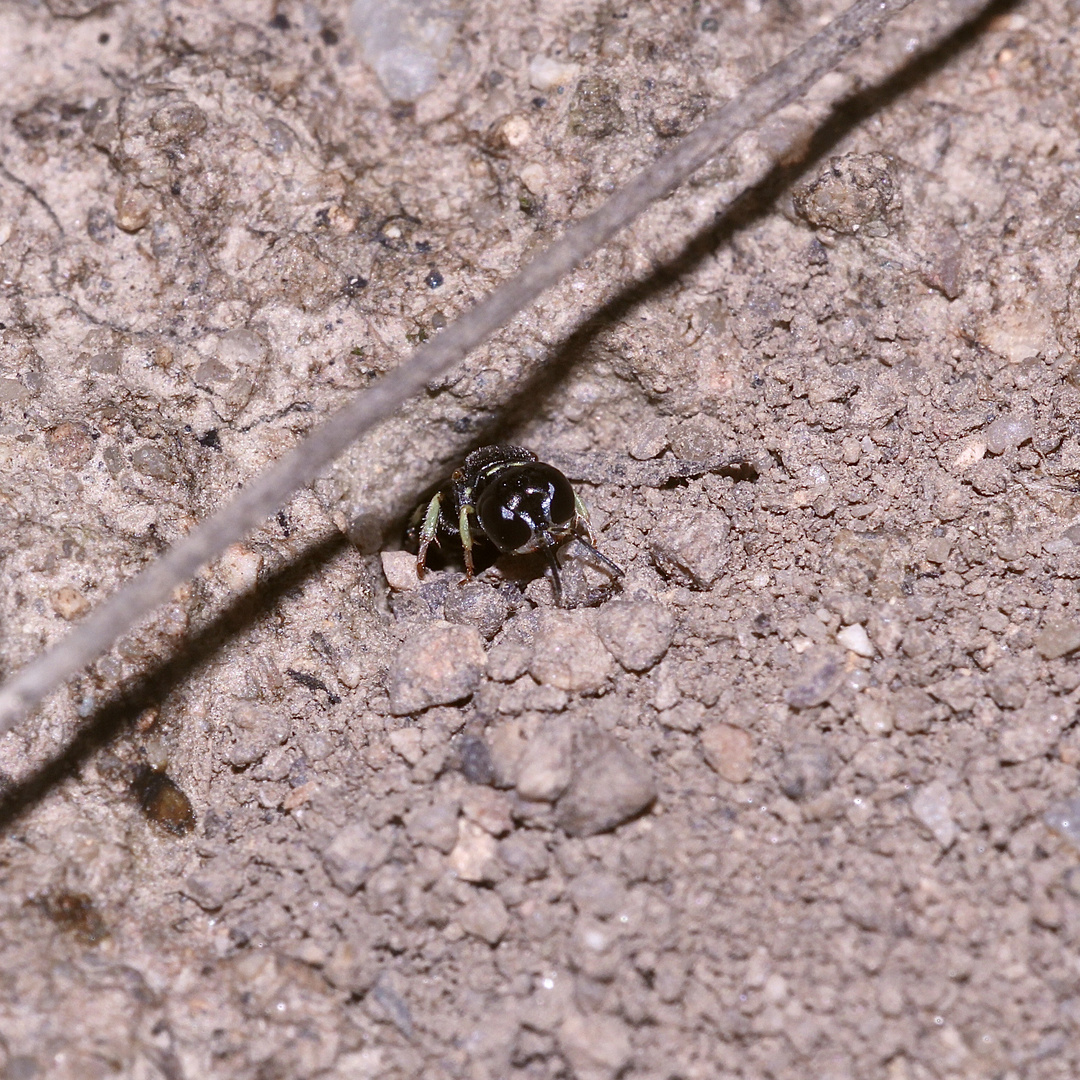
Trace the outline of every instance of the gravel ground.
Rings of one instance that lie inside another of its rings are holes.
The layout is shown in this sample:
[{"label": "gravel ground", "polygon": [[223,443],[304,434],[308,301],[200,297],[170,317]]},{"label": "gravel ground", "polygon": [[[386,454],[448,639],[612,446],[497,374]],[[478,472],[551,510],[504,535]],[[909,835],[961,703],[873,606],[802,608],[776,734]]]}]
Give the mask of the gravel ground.
[{"label": "gravel ground", "polygon": [[[1070,1078],[1080,1075],[1080,835],[1074,810],[1080,764],[1080,270],[1080,7],[1075,0],[1007,3],[881,84],[954,5],[922,0],[886,36],[701,174],[205,572],[0,746],[0,1074],[4,1079],[595,1080]],[[8,672],[32,656],[351,394],[391,367],[757,73],[842,9],[835,0],[504,4],[417,8],[429,69],[387,67],[386,40],[354,35],[338,2],[29,0],[0,7],[0,575],[0,666]],[[601,551],[627,570],[615,589],[579,548],[565,551],[566,608],[557,610],[542,562],[503,558],[464,588],[454,560],[417,580],[400,526],[426,485],[444,478],[470,448],[498,439],[525,445],[566,470],[589,505]]]}]

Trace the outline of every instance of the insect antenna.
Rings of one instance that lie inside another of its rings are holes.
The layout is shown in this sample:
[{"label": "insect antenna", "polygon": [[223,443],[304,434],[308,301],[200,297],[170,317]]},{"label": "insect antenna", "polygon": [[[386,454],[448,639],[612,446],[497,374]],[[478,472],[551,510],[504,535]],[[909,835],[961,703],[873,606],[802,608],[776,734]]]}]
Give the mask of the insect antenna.
[{"label": "insect antenna", "polygon": [[585,548],[605,567],[618,577],[625,576],[625,571],[619,566],[597,549],[590,541],[578,536],[575,540]]}]

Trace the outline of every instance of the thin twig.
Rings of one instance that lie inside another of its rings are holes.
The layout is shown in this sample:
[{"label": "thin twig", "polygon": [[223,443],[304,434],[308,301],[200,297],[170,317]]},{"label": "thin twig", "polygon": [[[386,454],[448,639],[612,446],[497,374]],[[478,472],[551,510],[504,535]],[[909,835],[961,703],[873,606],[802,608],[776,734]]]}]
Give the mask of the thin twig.
[{"label": "thin twig", "polygon": [[669,193],[705,163],[728,147],[736,138],[801,95],[869,37],[876,34],[913,0],[859,0],[844,14],[749,85],[744,92],[713,114],[672,150],[637,175],[597,210],[566,230],[565,234],[511,279],[320,426],[278,462],[245,486],[233,501],[218,511],[102,604],[64,638],[21,669],[0,688],[0,733],[10,729],[24,714],[75,673],[98,658],[176,588],[277,509],[295,491],[311,481],[348,446],[517,315],[652,204]]}]

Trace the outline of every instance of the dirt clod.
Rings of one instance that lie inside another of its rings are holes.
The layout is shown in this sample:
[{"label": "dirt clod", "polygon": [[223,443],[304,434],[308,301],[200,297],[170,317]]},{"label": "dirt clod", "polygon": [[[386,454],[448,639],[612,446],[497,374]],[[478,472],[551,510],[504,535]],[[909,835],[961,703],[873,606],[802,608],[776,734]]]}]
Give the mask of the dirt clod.
[{"label": "dirt clod", "polygon": [[657,524],[650,532],[650,548],[653,559],[660,572],[678,582],[699,589],[705,589],[712,585],[722,573],[729,556],[727,544],[730,523],[723,511],[709,510],[690,514],[683,521]]},{"label": "dirt clod", "polygon": [[396,715],[406,715],[437,705],[454,703],[471,695],[479,684],[486,661],[482,638],[475,627],[436,623],[414,631],[405,641],[392,661],[388,676],[391,711]]},{"label": "dirt clod", "polygon": [[655,602],[612,601],[603,607],[598,616],[597,629],[602,642],[625,669],[638,672],[646,671],[661,660],[672,642],[675,630],[675,618],[669,611]]},{"label": "dirt clod", "polygon": [[390,843],[386,838],[377,834],[364,824],[354,823],[341,829],[322,852],[322,864],[334,885],[348,896],[352,896],[387,858],[390,851]]},{"label": "dirt clod", "polygon": [[611,657],[592,627],[589,615],[585,612],[549,612],[544,613],[538,625],[532,654],[529,660],[528,670],[539,683],[570,692],[595,692],[605,685],[613,669]]},{"label": "dirt clod", "polygon": [[746,730],[727,724],[720,723],[709,726],[701,734],[701,743],[706,763],[725,780],[737,784],[745,783],[750,777],[753,763],[754,750],[752,737]]}]

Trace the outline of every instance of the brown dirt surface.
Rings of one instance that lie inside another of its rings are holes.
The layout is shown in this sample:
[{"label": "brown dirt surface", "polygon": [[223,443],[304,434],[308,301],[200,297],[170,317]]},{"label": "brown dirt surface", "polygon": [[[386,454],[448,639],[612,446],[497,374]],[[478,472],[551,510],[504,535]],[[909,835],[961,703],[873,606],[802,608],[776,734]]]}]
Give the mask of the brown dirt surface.
[{"label": "brown dirt surface", "polygon": [[[210,568],[0,744],[0,1076],[5,1080],[407,1080],[1063,1079],[1080,1075],[1080,835],[1074,808],[1080,765],[1080,98],[1077,0],[1006,3],[880,83],[949,20],[950,3],[921,0],[876,42],[663,203]],[[0,670],[11,673],[344,401],[511,274],[526,258],[844,6],[840,1],[470,3],[441,21],[431,89],[392,103],[337,2],[26,0],[0,6]],[[567,610],[557,610],[542,560],[502,558],[463,589],[454,559],[417,579],[399,539],[409,509],[473,447],[496,439],[526,446],[568,471],[590,509],[599,549],[627,571],[616,587],[580,546],[563,552]]]}]

